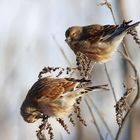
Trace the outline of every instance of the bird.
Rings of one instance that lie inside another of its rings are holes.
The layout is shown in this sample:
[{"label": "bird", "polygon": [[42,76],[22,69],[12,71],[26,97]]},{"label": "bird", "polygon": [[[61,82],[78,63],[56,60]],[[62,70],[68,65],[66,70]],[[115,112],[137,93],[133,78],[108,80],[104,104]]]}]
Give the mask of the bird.
[{"label": "bird", "polygon": [[26,97],[21,106],[20,111],[21,115],[26,122],[31,123],[35,122],[36,121],[44,116],[56,118],[63,118],[71,114],[73,110],[73,107],[77,99],[82,96],[86,94],[83,94],[93,90],[103,89],[108,90],[108,85],[90,86],[80,86],[78,85],[84,83],[88,84],[92,82],[90,80],[80,79],[80,80],[72,78],[61,78],[51,77],[47,76],[49,77],[44,77],[37,80],[33,85],[28,92]]},{"label": "bird", "polygon": [[96,24],[85,26],[74,26],[70,27],[66,30],[65,35],[66,39],[65,40],[68,45],[74,52],[77,56],[80,53],[84,54],[89,60],[95,62],[95,63],[99,63],[101,64],[106,62],[112,58],[112,54],[116,51],[118,47],[127,33],[134,28],[140,23],[140,21],[137,22],[133,24],[129,24],[133,21],[131,20],[127,22],[125,21],[120,25],[102,25]]}]

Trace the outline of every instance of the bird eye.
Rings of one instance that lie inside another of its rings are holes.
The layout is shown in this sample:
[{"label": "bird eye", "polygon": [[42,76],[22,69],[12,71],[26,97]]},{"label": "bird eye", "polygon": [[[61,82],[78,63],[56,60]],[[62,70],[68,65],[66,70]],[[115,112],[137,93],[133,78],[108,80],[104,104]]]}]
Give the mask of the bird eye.
[{"label": "bird eye", "polygon": [[39,119],[39,116],[34,116],[35,119]]},{"label": "bird eye", "polygon": [[72,34],[73,37],[76,37],[77,35],[76,31],[75,33],[74,31]]}]

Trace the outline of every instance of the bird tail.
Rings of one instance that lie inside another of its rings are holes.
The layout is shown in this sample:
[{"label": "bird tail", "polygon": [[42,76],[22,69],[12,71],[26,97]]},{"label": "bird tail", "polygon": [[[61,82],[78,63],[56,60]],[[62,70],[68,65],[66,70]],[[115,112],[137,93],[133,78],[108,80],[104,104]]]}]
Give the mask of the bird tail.
[{"label": "bird tail", "polygon": [[92,91],[105,90],[109,90],[109,89],[107,84],[103,85],[100,85],[96,86],[86,87],[84,88],[86,92],[87,91]]},{"label": "bird tail", "polygon": [[126,33],[133,28],[134,28],[140,24],[140,21],[139,21],[135,23],[130,25],[130,23],[133,21],[131,20],[127,22],[125,20],[114,32],[107,40],[110,40],[123,33]]},{"label": "bird tail", "polygon": [[133,28],[134,28],[140,24],[140,21],[137,22],[133,24],[129,25],[129,23],[133,22],[131,21],[133,20],[126,22],[122,22],[124,23],[120,26],[124,26],[124,28],[126,28],[128,30],[132,29]]},{"label": "bird tail", "polygon": [[63,96],[67,96],[69,98],[78,98],[82,96],[90,91],[94,91],[103,90],[109,90],[108,85],[100,85],[96,86],[86,87],[87,86],[79,88],[73,91],[63,95]]},{"label": "bird tail", "polygon": [[84,87],[82,87],[76,90],[78,91],[77,94],[78,97],[82,96],[84,94],[88,93],[90,91],[96,91],[105,90],[109,90],[108,85],[98,85],[98,86]]}]

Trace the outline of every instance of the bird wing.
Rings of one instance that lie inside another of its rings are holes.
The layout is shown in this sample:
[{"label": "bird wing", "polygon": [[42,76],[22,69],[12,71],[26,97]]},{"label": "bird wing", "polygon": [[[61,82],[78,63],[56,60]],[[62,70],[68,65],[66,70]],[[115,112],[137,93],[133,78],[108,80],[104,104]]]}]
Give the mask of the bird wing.
[{"label": "bird wing", "polygon": [[139,25],[140,23],[140,21],[137,22],[133,24],[129,24],[133,21],[131,20],[129,21],[123,21],[123,22],[120,26],[118,25],[104,25],[104,26],[96,24],[94,25],[85,26],[83,27],[84,33],[82,33],[86,35],[83,35],[83,41],[84,39],[84,38],[92,41],[93,40],[95,42],[99,40],[103,41],[107,41],[112,39],[124,32],[126,32],[135,27]]},{"label": "bird wing", "polygon": [[97,41],[107,36],[112,34],[117,29],[119,25],[104,25],[104,26],[97,24],[93,25],[85,26],[83,28],[83,35],[82,40],[86,40],[87,39],[93,41],[91,40],[96,41]]},{"label": "bird wing", "polygon": [[[98,48],[97,45],[98,47],[98,42],[104,41],[105,39],[109,37],[117,30],[118,26],[119,25],[104,25],[104,26],[97,24],[94,25],[84,26],[83,28],[83,32],[81,40],[76,43],[75,46],[75,52],[79,52],[77,51],[84,53],[93,54],[93,52],[96,56],[97,55],[101,53],[103,48]],[[91,48],[92,46],[92,50]],[[94,48],[95,46],[95,50]]]},{"label": "bird wing", "polygon": [[76,82],[69,81],[63,78],[56,79],[52,78],[49,78],[45,77],[46,78],[39,79],[32,87],[29,91],[28,95],[30,98],[34,98],[36,100],[34,101],[41,102],[47,102],[52,101],[57,99],[67,92],[68,91],[72,91],[76,84]]}]

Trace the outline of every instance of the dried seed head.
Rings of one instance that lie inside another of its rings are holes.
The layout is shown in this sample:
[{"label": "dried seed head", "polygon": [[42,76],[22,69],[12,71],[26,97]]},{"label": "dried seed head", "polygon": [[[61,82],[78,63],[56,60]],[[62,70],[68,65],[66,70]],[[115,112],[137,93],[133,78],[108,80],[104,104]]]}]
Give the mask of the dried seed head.
[{"label": "dried seed head", "polygon": [[124,116],[124,115],[129,108],[130,110],[130,108],[127,102],[127,99],[130,94],[131,93],[135,90],[132,88],[129,89],[127,89],[123,96],[124,97],[120,97],[122,98],[117,102],[115,106],[114,105],[116,112],[116,119],[117,123],[119,126],[120,127],[121,127]]},{"label": "dried seed head", "polygon": [[92,67],[92,63],[91,62],[88,58],[88,57],[83,54],[84,53],[78,52],[77,51],[76,58],[78,69],[80,71],[80,75],[86,79],[87,79],[88,76],[89,78],[91,71]]},{"label": "dried seed head", "polygon": [[48,134],[50,135],[50,140],[53,140],[54,138],[53,129],[50,123],[48,121],[47,124],[46,130],[48,130]]},{"label": "dried seed head", "polygon": [[74,127],[76,125],[74,119],[73,118],[73,114],[70,114],[68,117],[70,122],[71,122]]},{"label": "dried seed head", "polygon": [[75,103],[74,108],[74,112],[77,116],[78,120],[85,126],[87,126],[86,121],[82,118],[81,111],[81,110],[78,104],[77,106]]},{"label": "dried seed head", "polygon": [[56,119],[62,126],[67,133],[70,134],[70,130],[69,132],[68,127],[65,123],[63,119],[59,118],[57,119]]},{"label": "dried seed head", "polygon": [[39,130],[35,131],[37,132],[36,136],[37,135],[38,140],[46,140],[45,134],[44,133],[46,129],[48,129],[48,133],[50,136],[50,140],[53,140],[53,132],[51,132],[52,129],[51,124],[48,123],[48,117],[44,116],[42,120],[42,122],[40,126],[39,125]]},{"label": "dried seed head", "polygon": [[140,38],[138,37],[138,33],[136,29],[135,28],[131,29],[128,33],[128,34],[132,35],[134,40],[136,43],[136,45],[137,43],[140,48]]}]

